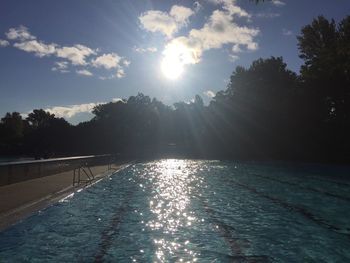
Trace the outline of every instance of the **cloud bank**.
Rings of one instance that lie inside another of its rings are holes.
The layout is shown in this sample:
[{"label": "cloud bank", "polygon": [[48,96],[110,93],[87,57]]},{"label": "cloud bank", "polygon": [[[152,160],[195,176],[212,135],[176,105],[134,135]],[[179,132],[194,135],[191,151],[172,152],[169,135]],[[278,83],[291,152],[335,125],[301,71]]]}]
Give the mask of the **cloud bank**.
[{"label": "cloud bank", "polygon": [[77,70],[76,73],[80,75],[87,76],[93,76],[93,74],[89,71],[85,69],[81,69],[83,70]]},{"label": "cloud bank", "polygon": [[134,51],[136,51],[138,53],[148,53],[146,52],[152,53],[157,52],[158,49],[155,47],[142,48],[140,47],[134,47]]},{"label": "cloud bank", "polygon": [[186,26],[188,22],[189,17],[194,14],[194,10],[183,6],[175,5],[171,7],[170,12],[165,12],[157,10],[151,10],[144,13],[139,16],[139,20],[143,28],[148,31],[153,32],[159,32],[170,38],[175,33],[184,26]]},{"label": "cloud bank", "polygon": [[273,0],[271,1],[273,5],[278,6],[283,6],[287,4],[281,0]]},{"label": "cloud bank", "polygon": [[215,92],[214,92],[210,90],[206,90],[208,91],[204,91],[203,94],[209,98],[211,98],[215,97]]},{"label": "cloud bank", "polygon": [[8,40],[0,40],[0,46],[4,47],[10,45],[9,41],[13,41],[13,47],[26,52],[31,53],[40,58],[47,57],[52,57],[55,59],[60,59],[59,61],[55,61],[51,70],[62,73],[66,73],[71,72],[70,68],[73,67],[78,68],[74,71],[79,75],[86,76],[91,76],[95,75],[90,71],[94,68],[102,68],[106,70],[116,70],[114,74],[112,74],[110,78],[120,78],[125,76],[125,68],[129,66],[130,61],[116,53],[109,53],[100,55],[98,49],[93,49],[87,46],[80,44],[76,44],[72,46],[64,46],[54,43],[46,43],[30,33],[27,27],[22,25],[16,28],[10,28],[5,34]]},{"label": "cloud bank", "polygon": [[9,45],[9,41],[1,39],[0,40],[0,47],[5,47]]},{"label": "cloud bank", "polygon": [[[205,22],[202,27],[190,29],[187,35],[174,37],[173,35],[178,32],[181,27],[188,24],[190,16],[194,15],[197,11],[186,7],[175,5],[167,12],[156,10],[151,10],[144,13],[139,17],[143,29],[150,32],[160,32],[168,38],[163,53],[164,57],[172,56],[175,61],[179,61],[183,64],[195,64],[200,62],[204,52],[213,49],[219,49],[229,45],[231,51],[229,56],[230,62],[239,59],[237,54],[246,51],[253,51],[258,49],[258,44],[255,37],[260,33],[259,29],[246,26],[239,25],[237,21],[249,21],[253,16],[237,5],[236,0],[207,0],[218,7],[210,15]],[[198,3],[194,8],[198,8]]]},{"label": "cloud bank", "polygon": [[85,104],[81,104],[65,106],[56,106],[54,107],[44,109],[52,114],[55,114],[56,117],[69,119],[76,115],[76,114],[86,112],[92,112],[93,108],[99,104],[103,104],[101,103],[89,103]]},{"label": "cloud bank", "polygon": [[285,36],[292,36],[293,35],[293,31],[292,31],[288,29],[283,28],[282,30],[282,34]]}]

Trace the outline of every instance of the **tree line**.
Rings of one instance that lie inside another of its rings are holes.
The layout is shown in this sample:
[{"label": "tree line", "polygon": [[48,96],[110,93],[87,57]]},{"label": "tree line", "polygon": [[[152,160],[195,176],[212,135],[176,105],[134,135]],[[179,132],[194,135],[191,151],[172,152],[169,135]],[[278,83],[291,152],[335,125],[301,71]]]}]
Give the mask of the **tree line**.
[{"label": "tree line", "polygon": [[320,16],[303,28],[298,38],[299,55],[304,61],[299,74],[288,69],[282,57],[261,58],[255,61],[247,68],[239,66],[233,71],[226,89],[218,92],[206,107],[198,94],[191,103],[179,102],[169,107],[160,101],[140,93],[120,101],[97,105],[93,111],[94,117],[89,121],[73,126],[63,119],[41,109],[32,111],[25,119],[17,112],[7,113],[0,121],[0,155],[28,155],[38,157],[44,157],[110,153],[130,157],[145,157],[176,156],[198,158],[265,160],[285,160],[339,162],[350,162],[350,15],[338,23]]}]

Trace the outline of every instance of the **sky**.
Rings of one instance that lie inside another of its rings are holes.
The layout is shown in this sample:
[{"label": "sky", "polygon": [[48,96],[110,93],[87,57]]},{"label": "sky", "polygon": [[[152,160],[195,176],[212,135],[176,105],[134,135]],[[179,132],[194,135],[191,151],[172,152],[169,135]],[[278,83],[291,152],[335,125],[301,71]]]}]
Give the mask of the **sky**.
[{"label": "sky", "polygon": [[140,92],[160,100],[169,106],[178,101],[190,102],[198,93],[207,104],[217,91],[225,89],[231,74],[238,65],[247,67],[255,60],[261,57],[282,56],[290,69],[298,73],[303,60],[298,57],[297,38],[302,27],[312,22],[312,18],[323,15],[329,19],[333,18],[338,22],[350,13],[350,0],[273,0],[258,4],[248,0],[200,0],[196,1],[134,0],[130,1],[114,0],[0,0],[0,117],[4,116],[6,112],[18,111],[24,115],[35,109],[42,108],[74,124],[91,118],[91,111],[95,105],[126,98]]}]

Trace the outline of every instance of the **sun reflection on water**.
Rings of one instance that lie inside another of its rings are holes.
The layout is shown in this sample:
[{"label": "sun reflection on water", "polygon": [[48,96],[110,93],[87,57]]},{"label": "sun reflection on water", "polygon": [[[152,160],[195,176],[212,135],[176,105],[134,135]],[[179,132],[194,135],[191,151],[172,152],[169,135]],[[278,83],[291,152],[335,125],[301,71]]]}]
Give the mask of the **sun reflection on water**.
[{"label": "sun reflection on water", "polygon": [[198,180],[194,175],[193,166],[188,170],[188,161],[184,160],[178,160],[171,159],[161,161],[156,163],[152,170],[157,172],[148,174],[150,182],[152,180],[153,194],[148,206],[154,217],[150,220],[146,224],[155,235],[154,241],[155,253],[155,260],[161,262],[168,262],[169,260],[179,262],[192,262],[196,262],[198,255],[191,250],[191,242],[183,235],[178,234],[186,232],[186,228],[189,228],[198,220],[190,205],[191,199],[191,194]]}]

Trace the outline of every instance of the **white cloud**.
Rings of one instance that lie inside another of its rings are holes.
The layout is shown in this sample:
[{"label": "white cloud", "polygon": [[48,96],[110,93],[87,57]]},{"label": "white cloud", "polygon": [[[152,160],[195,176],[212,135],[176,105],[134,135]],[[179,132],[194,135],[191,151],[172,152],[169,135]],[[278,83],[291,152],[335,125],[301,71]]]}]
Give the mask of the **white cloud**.
[{"label": "white cloud", "polygon": [[113,97],[112,102],[116,102],[123,101],[121,102],[125,101],[121,98],[114,98]]},{"label": "white cloud", "polygon": [[125,59],[124,58],[123,62],[122,62],[125,67],[129,67],[131,63],[129,60]]},{"label": "white cloud", "polygon": [[10,40],[18,40],[20,41],[33,40],[37,38],[32,35],[31,35],[27,28],[24,26],[22,25],[16,28],[10,28],[8,32],[4,34],[6,35],[6,37]]},{"label": "white cloud", "polygon": [[201,49],[205,50],[213,48],[221,48],[225,44],[236,44],[241,45],[250,46],[254,43],[253,38],[255,36],[259,33],[259,30],[246,27],[239,26],[233,22],[233,17],[225,12],[217,10],[215,10],[211,16],[209,20],[204,26],[204,27],[198,30],[196,29],[192,29],[189,34],[189,40],[196,42],[201,45]]},{"label": "white cloud", "polygon": [[280,0],[272,0],[272,4],[276,6],[282,6],[286,5],[286,3]]},{"label": "white cloud", "polygon": [[170,9],[170,13],[157,10],[151,10],[144,13],[139,16],[139,20],[143,27],[145,29],[151,32],[159,32],[165,35],[169,38],[181,28],[186,25],[187,25],[189,17],[194,14],[194,10],[183,6],[175,5]]},{"label": "white cloud", "polygon": [[195,13],[199,12],[203,7],[198,1],[196,1],[193,3],[194,11]]},{"label": "white cloud", "polygon": [[0,47],[5,47],[9,45],[9,42],[6,40],[0,39]]},{"label": "white cloud", "polygon": [[[187,37],[182,36],[171,40],[166,46],[164,53],[165,55],[169,52],[166,50],[178,50],[180,59],[185,64],[194,64],[199,62],[204,51],[212,49],[217,49],[221,48],[225,45],[232,45],[232,52],[240,52],[244,49],[253,51],[257,49],[258,45],[254,38],[259,34],[259,29],[251,28],[244,26],[240,26],[234,22],[234,17],[251,17],[248,13],[235,5],[235,1],[223,0],[213,0],[217,3],[221,3],[224,10],[214,10],[208,20],[201,29],[192,29],[189,33]],[[177,45],[177,49],[173,47]]]},{"label": "white cloud", "polygon": [[66,61],[57,61],[59,62],[55,62],[55,66],[50,69],[53,71],[58,71],[62,73],[67,73],[69,72],[68,67],[68,62]]},{"label": "white cloud", "polygon": [[282,34],[286,36],[292,36],[293,35],[293,31],[289,30],[284,28],[283,30],[282,28]]},{"label": "white cloud", "polygon": [[108,54],[104,54],[98,57],[92,61],[92,65],[95,67],[103,67],[107,69],[109,69],[116,68],[120,66],[119,64],[123,58],[118,55],[119,54],[114,53],[110,53]]},{"label": "white cloud", "polygon": [[76,115],[76,114],[86,112],[91,112],[95,106],[96,106],[103,103],[86,103],[88,104],[83,104],[64,106],[56,106],[49,108],[45,109],[45,111],[47,111],[51,113],[51,114],[55,114],[55,116],[61,118],[65,118],[69,119]]},{"label": "white cloud", "polygon": [[268,13],[256,13],[254,16],[258,18],[274,18],[279,17],[282,15],[278,13],[272,13],[266,12]]},{"label": "white cloud", "polygon": [[238,6],[237,7],[236,0],[218,0],[218,2],[223,4],[223,8],[228,11],[230,15],[234,15],[240,17],[244,17],[251,18],[251,15],[249,14],[244,10]]},{"label": "white cloud", "polygon": [[31,40],[29,41],[22,42],[18,43],[15,43],[14,46],[15,47],[19,49],[24,51],[33,53],[37,56],[40,57],[49,56],[55,53],[56,51],[56,45],[54,44],[46,44],[40,41],[35,40]]},{"label": "white cloud", "polygon": [[232,62],[234,62],[238,60],[239,58],[239,56],[232,54],[229,55],[229,60]]},{"label": "white cloud", "polygon": [[100,77],[101,80],[112,79],[116,77],[117,78],[122,78],[126,75],[124,67],[128,67],[129,66],[131,62],[122,57],[115,53],[112,53],[108,54],[103,54],[103,55],[96,58],[96,59],[92,61],[92,65],[95,67],[102,67],[108,69],[113,69],[117,68],[117,72],[113,75],[109,77]]},{"label": "white cloud", "polygon": [[115,78],[112,76],[109,77],[103,76],[102,76],[97,77],[101,80],[107,80]]},{"label": "white cloud", "polygon": [[[94,103],[88,103],[71,105],[63,106],[58,106],[50,107],[43,110],[50,112],[51,114],[55,114],[56,117],[68,119],[68,120],[72,118],[76,115],[80,113],[91,113],[94,108],[98,105],[107,103],[105,102],[98,102]],[[125,101],[123,99],[119,98],[113,98],[112,101],[113,102]],[[29,114],[23,114],[22,115],[26,116]]]},{"label": "white cloud", "polygon": [[93,74],[89,71],[85,69],[81,69],[83,70],[77,70],[76,73],[80,75],[87,76],[93,76]]},{"label": "white cloud", "polygon": [[218,5],[221,5],[223,9],[229,13],[229,15],[234,15],[240,17],[244,17],[251,18],[251,15],[241,8],[236,4],[236,0],[208,0],[211,2]]},{"label": "white cloud", "polygon": [[87,65],[86,58],[97,53],[96,52],[90,48],[80,44],[77,44],[73,46],[66,46],[59,48],[56,49],[56,53],[57,57],[66,59],[70,61],[73,65]]},{"label": "white cloud", "polygon": [[173,17],[175,21],[179,23],[180,25],[188,22],[188,18],[194,14],[194,11],[191,9],[183,6],[175,5],[173,5],[169,13],[171,17]]},{"label": "white cloud", "polygon": [[119,68],[116,73],[116,77],[118,78],[122,78],[125,77],[125,72],[123,68]]},{"label": "white cloud", "polygon": [[157,48],[155,47],[142,48],[140,47],[134,47],[134,50],[139,53],[144,53],[148,52],[152,53],[157,52]]},{"label": "white cloud", "polygon": [[59,69],[55,67],[52,67],[51,70],[53,71],[57,71],[61,73],[69,73],[70,71],[69,70]]},{"label": "white cloud", "polygon": [[175,32],[178,30],[177,25],[173,18],[170,17],[166,12],[152,10],[142,14],[139,18],[140,21],[144,28],[145,29],[151,32],[160,32],[169,37]]},{"label": "white cloud", "polygon": [[208,91],[204,91],[203,94],[210,98],[216,97],[215,96],[215,92],[214,92],[210,90],[206,90]]},{"label": "white cloud", "polygon": [[239,44],[234,44],[232,47],[232,52],[237,53],[243,52],[243,51],[240,46]]},{"label": "white cloud", "polygon": [[[124,68],[130,66],[130,61],[123,57],[115,53],[103,54],[98,57],[99,49],[93,49],[87,46],[80,44],[76,44],[72,46],[63,46],[53,43],[47,44],[33,36],[25,26],[20,26],[16,28],[10,28],[6,33],[6,37],[10,40],[15,42],[13,46],[23,51],[31,53],[38,57],[52,56],[56,59],[59,58],[62,60],[54,62],[54,66],[50,70],[65,73],[69,72],[68,67],[69,65],[78,66],[96,67],[105,68],[106,70],[119,69],[114,77],[120,78],[125,76],[125,72]],[[77,74],[87,76],[93,76],[92,72],[86,69],[75,70]],[[9,41],[0,39],[0,46],[9,46]]]},{"label": "white cloud", "polygon": [[58,68],[61,69],[67,69],[68,67],[68,62],[64,61],[58,61],[60,62],[55,62],[55,66],[56,64]]},{"label": "white cloud", "polygon": [[58,57],[66,59],[74,65],[86,65],[86,58],[91,55],[95,55],[97,53],[90,48],[80,44],[77,44],[73,46],[67,46],[59,47],[59,45],[53,43],[47,44],[39,40],[29,32],[28,28],[21,26],[17,28],[10,28],[6,35],[8,39],[13,40],[20,41],[14,44],[14,48],[15,47],[24,51],[33,53],[37,56],[42,57],[55,54],[54,55]]}]

